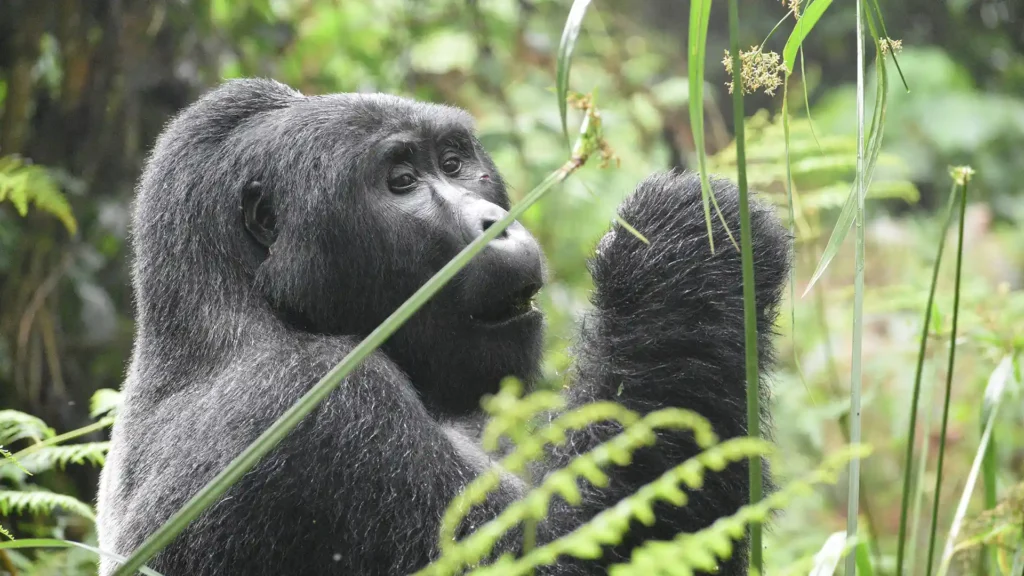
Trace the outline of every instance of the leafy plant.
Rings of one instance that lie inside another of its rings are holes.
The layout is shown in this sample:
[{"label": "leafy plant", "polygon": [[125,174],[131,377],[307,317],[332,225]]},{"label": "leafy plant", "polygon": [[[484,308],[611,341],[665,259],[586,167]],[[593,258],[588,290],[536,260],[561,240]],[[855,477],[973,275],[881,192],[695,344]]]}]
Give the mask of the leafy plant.
[{"label": "leafy plant", "polygon": [[[120,402],[120,392],[102,388],[92,396],[90,413],[97,422],[59,435],[39,418],[14,410],[0,410],[0,507],[0,516],[23,515],[59,515],[65,513],[76,515],[92,523],[96,519],[92,505],[71,496],[53,492],[33,483],[31,477],[72,464],[102,466],[109,446],[109,442],[66,443],[73,440],[100,430],[112,425]],[[0,535],[14,541],[11,531],[0,526]],[[9,447],[28,444],[13,453]],[[4,554],[4,546],[0,546],[0,555]]]},{"label": "leafy plant", "polygon": [[17,156],[11,155],[0,157],[0,202],[9,201],[21,216],[27,216],[30,204],[42,211],[58,218],[72,236],[76,233],[78,225],[67,200],[56,182],[44,167],[32,164]]}]

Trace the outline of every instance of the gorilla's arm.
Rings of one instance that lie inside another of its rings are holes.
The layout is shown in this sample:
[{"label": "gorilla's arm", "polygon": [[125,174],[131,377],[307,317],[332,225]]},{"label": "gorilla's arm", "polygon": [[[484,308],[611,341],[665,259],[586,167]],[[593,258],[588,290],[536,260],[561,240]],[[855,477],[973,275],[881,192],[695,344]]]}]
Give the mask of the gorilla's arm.
[{"label": "gorilla's arm", "polygon": [[[620,215],[649,239],[649,246],[621,227],[604,237],[591,264],[594,312],[583,324],[570,395],[570,407],[597,400],[613,400],[641,413],[671,406],[691,409],[708,419],[721,439],[747,434],[741,258],[712,207],[715,254],[710,249],[697,175],[657,174],[645,180],[620,208]],[[763,374],[772,362],[771,332],[789,269],[789,244],[786,233],[768,207],[751,202],[751,218],[756,287],[759,357]],[[692,494],[684,509],[660,508],[659,524],[648,530],[638,524],[630,534],[632,543],[640,536],[667,539],[679,532],[694,532],[745,504],[749,485],[747,464],[742,462],[708,478],[702,489]],[[629,469],[614,471],[608,488],[589,488],[579,519],[583,520],[624,498],[672,467],[700,452],[689,433],[662,433],[656,445],[638,452]],[[622,430],[616,425],[604,423],[572,436],[566,447],[554,453],[548,465],[558,467]],[[729,181],[712,180],[718,204],[738,244],[740,231],[738,191]],[[618,553],[628,553],[629,542]]]},{"label": "gorilla's arm", "polygon": [[[409,380],[386,355],[376,351],[339,385],[295,430],[151,562],[149,566],[170,575],[257,574],[407,574],[427,564],[435,555],[443,510],[465,485],[492,463],[474,441],[429,415]],[[358,343],[358,338],[293,335],[260,342],[226,366],[216,382],[154,405],[152,418],[189,423],[173,431],[150,426],[131,426],[139,457],[129,456],[125,462],[146,462],[133,481],[121,485],[118,500],[126,507],[115,548],[129,552],[296,401]],[[509,474],[495,493],[468,515],[463,530],[478,526],[523,494],[523,484]],[[510,534],[498,549],[515,549],[517,534]]]}]

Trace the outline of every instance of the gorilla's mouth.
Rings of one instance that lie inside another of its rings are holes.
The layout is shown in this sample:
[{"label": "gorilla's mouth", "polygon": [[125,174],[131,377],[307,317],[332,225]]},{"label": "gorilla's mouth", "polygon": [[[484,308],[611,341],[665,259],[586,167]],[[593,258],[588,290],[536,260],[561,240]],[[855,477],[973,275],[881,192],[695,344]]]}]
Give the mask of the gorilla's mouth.
[{"label": "gorilla's mouth", "polygon": [[484,310],[475,314],[471,315],[471,319],[484,324],[493,325],[501,325],[520,318],[538,310],[535,304],[535,298],[542,286],[538,283],[531,283],[512,294],[507,298]]}]

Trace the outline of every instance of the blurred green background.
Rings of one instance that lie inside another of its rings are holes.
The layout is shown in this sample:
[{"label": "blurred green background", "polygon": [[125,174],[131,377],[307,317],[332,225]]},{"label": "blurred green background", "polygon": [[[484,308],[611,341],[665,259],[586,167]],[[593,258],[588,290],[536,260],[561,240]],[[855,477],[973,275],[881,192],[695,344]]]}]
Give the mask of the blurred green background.
[{"label": "blurred green background", "polygon": [[[127,225],[133,189],[148,150],[169,116],[225,77],[260,76],[276,78],[308,94],[343,91],[388,92],[465,107],[477,120],[481,136],[518,198],[567,158],[553,86],[555,56],[569,1],[525,0],[152,0],[0,0],[0,407],[40,416],[59,433],[89,424],[89,397],[98,389],[120,387],[133,337]],[[911,91],[906,92],[892,73],[882,158],[869,198],[863,428],[876,453],[863,464],[862,507],[878,537],[873,550],[884,571],[894,553],[910,392],[940,213],[950,187],[949,164],[971,164],[976,170],[968,209],[961,325],[945,471],[949,478],[939,517],[949,519],[977,446],[981,392],[999,359],[1024,345],[1024,6],[1021,0],[891,0],[880,2],[889,34],[904,43],[899,62]],[[595,93],[608,139],[622,163],[601,169],[594,162],[528,212],[523,222],[540,240],[549,258],[552,281],[542,294],[550,325],[545,374],[554,382],[565,368],[576,314],[588,304],[587,258],[623,196],[654,169],[696,169],[687,102],[686,44],[689,3],[670,0],[602,0],[591,5],[574,55],[571,89]],[[843,440],[841,424],[848,402],[852,292],[852,240],[811,293],[801,296],[852,183],[855,165],[854,3],[836,3],[804,44],[806,63],[790,80],[798,274],[779,326],[780,368],[773,377],[776,438],[781,450],[773,469],[783,479],[809,469]],[[831,533],[845,528],[845,482],[785,509],[766,538],[768,568],[814,553]],[[780,91],[746,97],[750,184],[765,194],[788,220]],[[721,57],[727,44],[725,2],[713,6],[708,50],[705,124],[713,170],[733,179],[733,121]],[[952,259],[943,269],[925,381],[925,445],[935,445],[945,371],[951,297]],[[1024,408],[1018,395],[1003,408],[997,429],[1000,494],[1021,498],[1010,512],[1024,517],[1024,499],[1010,492],[1024,473]],[[53,467],[31,477],[0,461],[0,491],[37,486],[94,502],[98,466]],[[0,523],[18,537],[53,536],[92,541],[92,523],[79,515],[18,513],[0,508]],[[88,552],[0,552],[0,574],[92,574]],[[758,45],[787,10],[783,2],[763,0],[740,3],[744,46]],[[780,51],[793,21],[767,41],[766,49]]]}]

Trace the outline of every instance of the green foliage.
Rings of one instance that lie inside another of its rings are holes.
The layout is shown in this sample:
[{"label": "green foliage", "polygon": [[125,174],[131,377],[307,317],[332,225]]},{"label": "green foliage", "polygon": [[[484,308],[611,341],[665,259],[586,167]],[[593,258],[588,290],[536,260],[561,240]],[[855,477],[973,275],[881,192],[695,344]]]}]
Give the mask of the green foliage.
[{"label": "green foliage", "polygon": [[995,565],[1001,574],[1012,575],[1019,573],[1019,568],[1013,569],[1014,555],[1024,548],[1024,482],[1012,487],[995,507],[978,514],[964,525],[964,535],[953,548],[952,553],[962,573],[968,573],[971,563],[976,560],[986,546],[994,549]]},{"label": "green foliage", "polygon": [[[787,167],[786,150],[779,148],[779,141],[786,141],[782,113],[773,117],[765,110],[760,110],[746,120],[746,166],[749,185],[767,196],[779,207],[788,206],[787,168],[792,181],[792,203],[793,217],[801,239],[810,240],[820,235],[824,218],[847,202],[856,174],[856,139],[850,136],[827,135],[817,139],[809,119],[789,119],[789,163]],[[911,204],[919,200],[918,188],[906,177],[906,167],[899,157],[892,154],[882,154],[879,158],[880,166],[889,169],[867,189],[868,198],[879,200],[897,200]],[[709,171],[725,174],[736,171],[735,142],[709,158]]]},{"label": "green foliage", "polygon": [[[541,520],[546,516],[551,497],[558,495],[571,505],[579,505],[581,498],[576,481],[584,479],[596,486],[606,486],[609,479],[601,469],[611,464],[628,465],[635,450],[655,443],[657,429],[684,429],[692,432],[699,446],[710,448],[717,440],[707,421],[693,412],[672,408],[659,410],[642,417],[614,402],[596,402],[565,412],[546,426],[527,435],[525,425],[536,413],[561,407],[560,397],[550,392],[537,392],[518,403],[519,386],[507,383],[496,399],[485,402],[485,409],[494,417],[484,433],[485,446],[494,447],[499,436],[506,435],[515,448],[495,468],[474,480],[449,506],[444,517],[440,540],[442,555],[436,562],[423,570],[422,574],[449,574],[481,561],[504,534],[521,522]],[[588,537],[621,538],[630,518],[636,518],[649,523],[652,519],[650,505],[658,498],[682,505],[686,496],[675,486],[681,481],[692,487],[700,485],[704,468],[720,469],[725,462],[760,452],[748,446],[729,444],[707,452],[667,473],[661,479],[639,491],[634,498],[596,522],[597,534],[587,531],[531,551],[515,565],[525,569],[549,562],[560,553],[574,553],[589,549]],[[522,499],[457,543],[454,538],[456,528],[473,505],[482,502],[488,493],[499,485],[501,470],[518,475],[525,472],[530,463],[542,458],[547,448],[564,444],[567,431],[582,429],[594,422],[612,420],[624,427],[622,432],[588,452],[575,458],[563,469],[550,473]],[[498,563],[495,567],[511,568],[511,564]]]},{"label": "green foliage", "polygon": [[731,553],[734,539],[743,537],[745,527],[754,522],[766,522],[774,510],[783,509],[794,500],[812,494],[817,484],[834,484],[838,479],[839,474],[852,458],[866,458],[872,450],[868,447],[850,445],[831,455],[815,470],[803,478],[791,482],[758,503],[745,506],[733,515],[717,521],[708,528],[695,533],[682,533],[669,542],[652,541],[644,544],[635,552],[629,564],[614,566],[611,572],[612,576],[659,574],[690,576],[699,571],[705,572],[714,571],[720,561],[727,559]]},{"label": "green foliage", "polygon": [[20,491],[0,490],[0,514],[7,515],[12,514],[50,514],[60,510],[71,512],[92,520],[96,517],[91,506],[72,497],[43,490],[26,490]]},{"label": "green foliage", "polygon": [[[600,554],[602,546],[620,543],[634,520],[650,526],[655,520],[653,504],[660,500],[684,507],[689,498],[684,490],[700,490],[707,471],[721,471],[728,463],[768,454],[772,448],[768,442],[743,436],[719,443],[708,422],[693,412],[673,408],[660,410],[641,416],[613,402],[591,403],[566,412],[538,430],[529,426],[537,416],[563,407],[563,401],[556,393],[540,391],[522,397],[519,383],[509,379],[495,396],[485,400],[485,408],[492,418],[484,433],[486,447],[494,449],[502,436],[512,445],[510,453],[487,473],[477,478],[450,505],[445,513],[440,540],[442,556],[417,574],[438,576],[459,573],[471,567],[473,575],[511,575],[531,573],[536,568],[553,563],[561,555],[590,559]],[[542,521],[553,496],[558,495],[570,505],[580,504],[579,481],[583,480],[597,487],[607,485],[606,466],[628,464],[635,449],[655,444],[657,429],[687,429],[705,451],[679,465],[568,534],[542,546],[528,550],[520,559],[504,555],[485,567],[478,564],[490,555],[494,545],[514,526]],[[773,510],[784,507],[790,500],[806,494],[816,484],[834,482],[839,469],[852,457],[864,457],[871,451],[866,447],[848,447],[830,456],[818,470],[801,480],[787,484],[785,488],[696,534],[682,534],[670,542],[648,542],[635,552],[630,563],[613,567],[613,574],[692,574],[699,570],[711,570],[732,554],[732,539],[741,538],[749,523],[766,521]],[[564,468],[550,474],[497,516],[456,542],[454,532],[473,506],[483,501],[488,493],[497,488],[502,473],[523,474],[531,463],[543,457],[546,450],[565,443],[566,432],[611,419],[622,426],[622,432],[590,451],[575,458]]]},{"label": "green foliage", "polygon": [[[40,419],[14,410],[0,410],[0,480],[6,480],[11,487],[0,490],[0,515],[23,514],[39,514],[50,515],[62,512],[75,514],[92,522],[95,518],[92,506],[72,496],[56,493],[29,482],[27,477],[54,470],[63,470],[68,464],[102,466],[110,442],[62,443],[112,425],[113,419],[109,414],[115,413],[122,397],[118,391],[103,389],[96,392],[92,398],[93,413],[100,419],[93,424],[58,435]],[[3,445],[9,446],[29,441],[27,446],[12,454]],[[9,531],[0,528],[0,534],[13,539]]]},{"label": "green foliage", "polygon": [[68,464],[101,466],[105,463],[105,458],[110,446],[108,441],[83,443],[61,446],[49,446],[26,454],[20,458],[20,463],[24,468],[33,473],[38,473],[54,469],[64,469]]},{"label": "green foliage", "polygon": [[17,156],[2,156],[0,160],[0,202],[10,201],[21,216],[27,216],[30,203],[40,210],[58,218],[72,236],[77,232],[77,223],[70,206],[56,182],[44,167],[27,163]]},{"label": "green foliage", "polygon": [[802,13],[786,43],[783,52],[783,60],[787,75],[792,74],[797,54],[804,40],[831,4],[832,0],[812,0]]},{"label": "green foliage", "polygon": [[0,410],[0,445],[10,445],[20,440],[28,439],[34,442],[40,442],[45,439],[53,437],[55,432],[40,419],[34,416],[14,410]]}]

